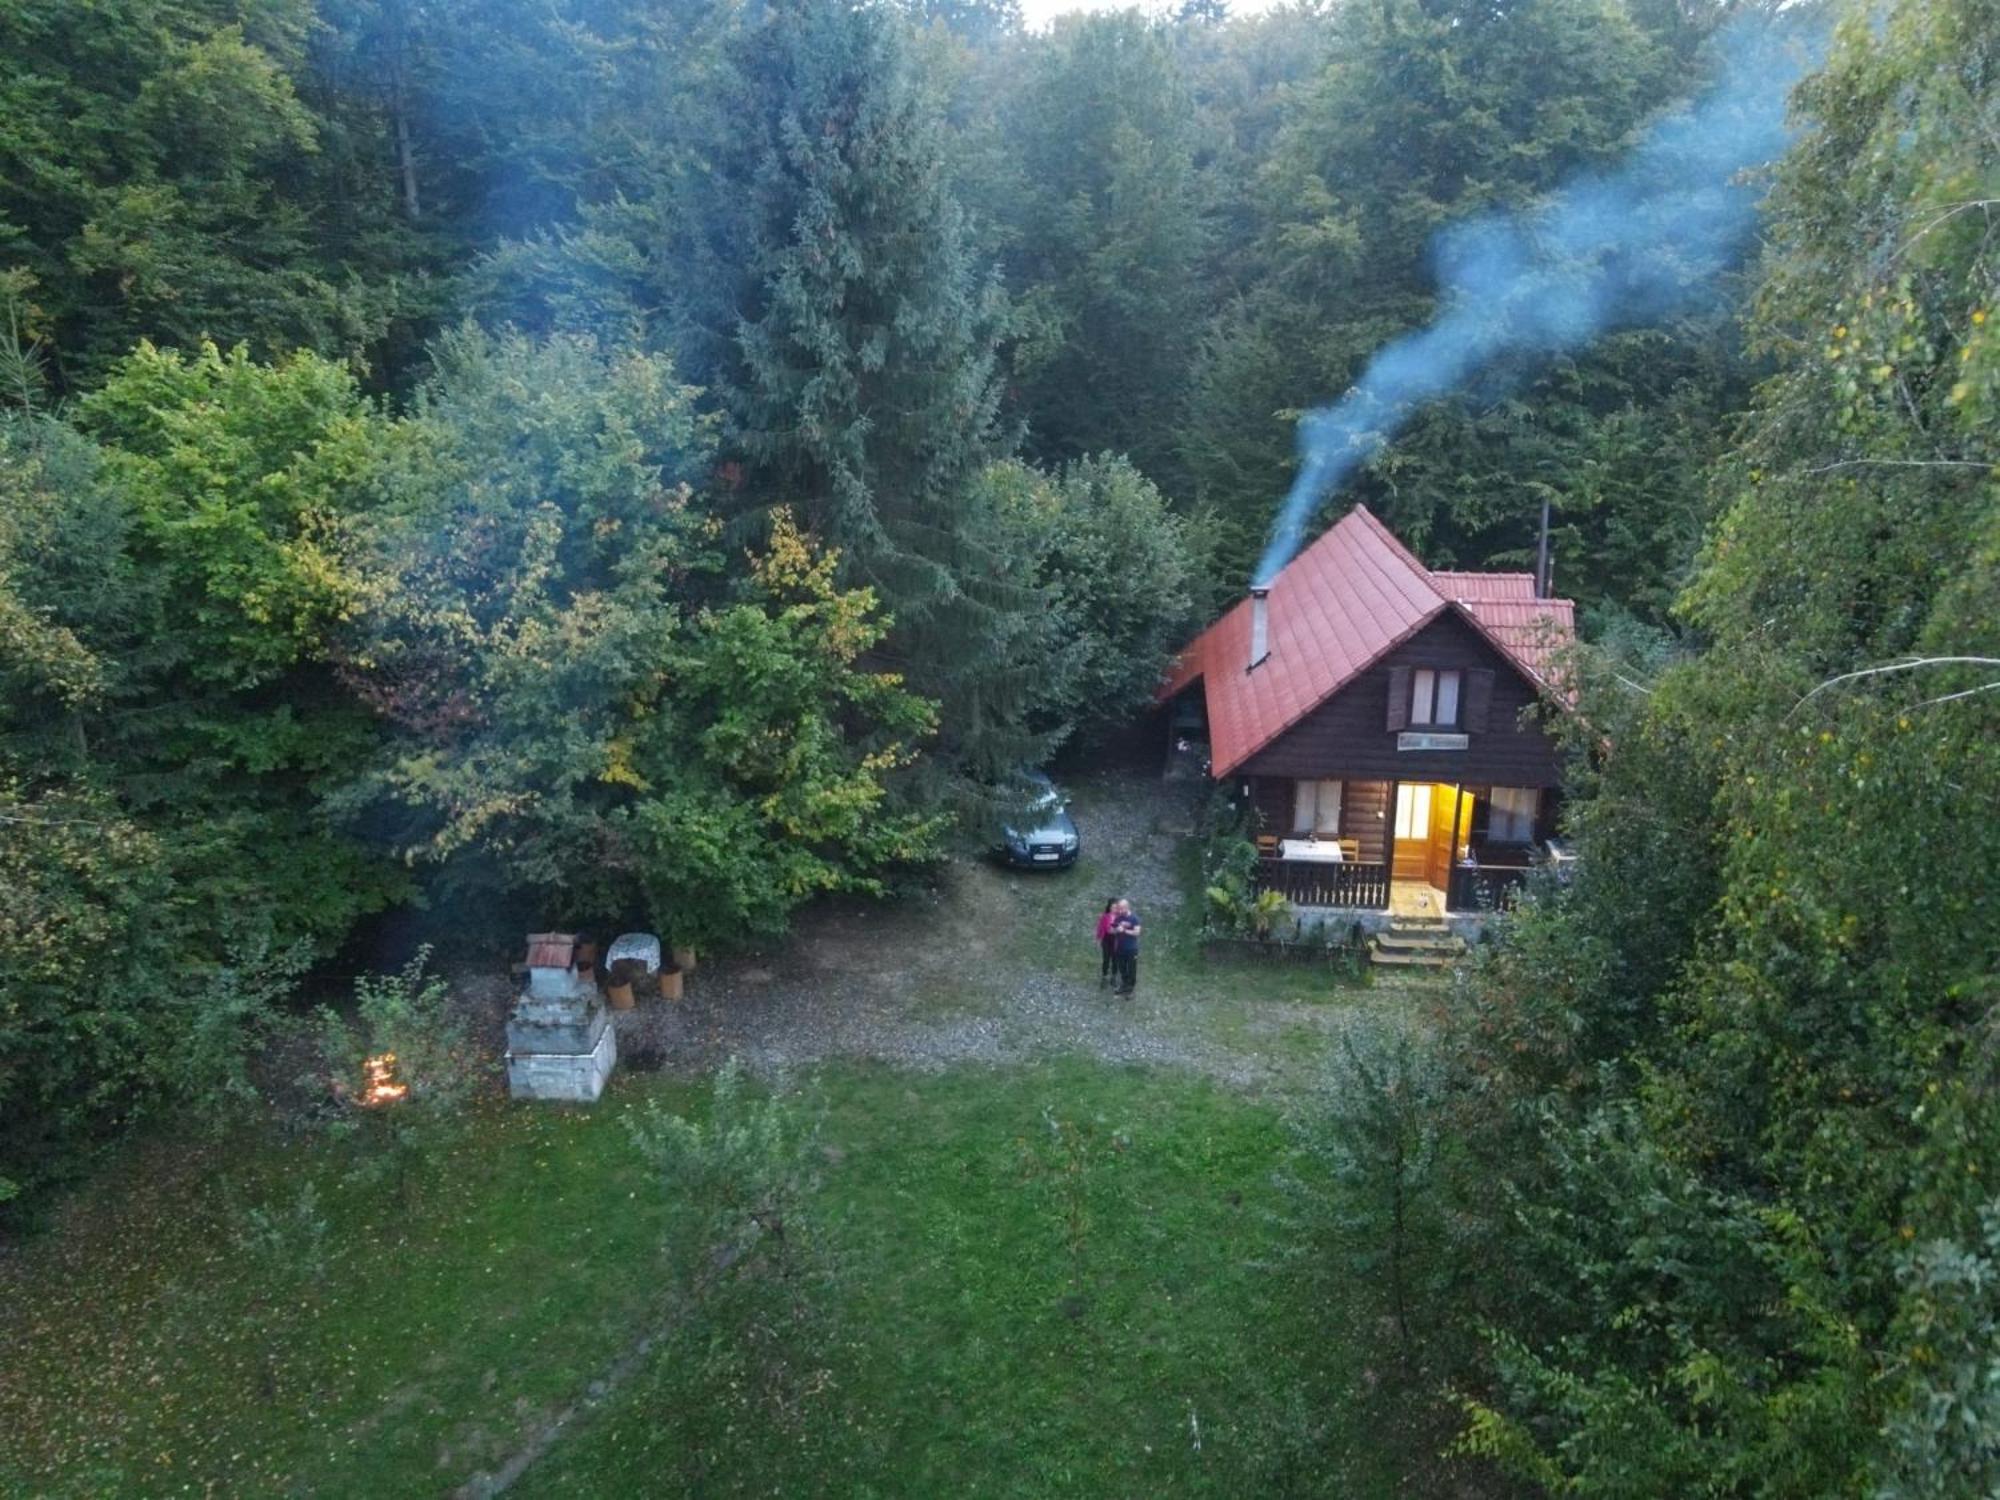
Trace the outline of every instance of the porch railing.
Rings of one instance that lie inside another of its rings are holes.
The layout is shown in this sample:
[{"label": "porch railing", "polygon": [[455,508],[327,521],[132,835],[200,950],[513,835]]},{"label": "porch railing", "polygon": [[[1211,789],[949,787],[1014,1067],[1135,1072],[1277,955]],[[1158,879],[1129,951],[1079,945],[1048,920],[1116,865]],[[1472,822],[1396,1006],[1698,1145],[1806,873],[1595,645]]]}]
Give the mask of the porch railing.
[{"label": "porch railing", "polygon": [[1447,894],[1447,907],[1449,911],[1466,913],[1506,910],[1516,901],[1531,872],[1529,865],[1478,865],[1453,867]]},{"label": "porch railing", "polygon": [[1279,891],[1293,905],[1375,910],[1385,909],[1389,902],[1389,868],[1385,863],[1292,861],[1275,858],[1260,858],[1255,875],[1257,889]]}]

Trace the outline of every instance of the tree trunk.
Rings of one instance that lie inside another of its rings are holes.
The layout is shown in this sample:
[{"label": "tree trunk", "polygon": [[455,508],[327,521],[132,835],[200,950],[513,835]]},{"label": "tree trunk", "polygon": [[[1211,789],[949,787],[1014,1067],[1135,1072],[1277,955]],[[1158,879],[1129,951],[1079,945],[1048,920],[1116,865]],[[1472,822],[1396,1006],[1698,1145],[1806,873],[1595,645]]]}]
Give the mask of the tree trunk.
[{"label": "tree trunk", "polygon": [[405,85],[405,65],[408,45],[404,7],[398,4],[394,13],[390,85],[392,90],[390,102],[404,210],[409,221],[415,223],[421,219],[421,203],[409,119]]}]

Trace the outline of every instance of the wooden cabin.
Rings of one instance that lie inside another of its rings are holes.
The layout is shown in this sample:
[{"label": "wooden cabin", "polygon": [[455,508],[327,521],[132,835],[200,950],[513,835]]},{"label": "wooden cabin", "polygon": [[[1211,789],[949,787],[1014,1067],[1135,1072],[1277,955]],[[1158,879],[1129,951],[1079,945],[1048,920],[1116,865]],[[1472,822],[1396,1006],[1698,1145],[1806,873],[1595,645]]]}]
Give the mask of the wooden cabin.
[{"label": "wooden cabin", "polygon": [[1260,882],[1303,906],[1477,913],[1505,905],[1532,865],[1547,855],[1561,783],[1562,751],[1531,708],[1562,700],[1548,678],[1553,653],[1574,636],[1572,602],[1538,596],[1533,575],[1427,570],[1366,507],[1358,506],[1186,646],[1159,692],[1177,737],[1206,737],[1210,777],[1248,791],[1260,854]]}]

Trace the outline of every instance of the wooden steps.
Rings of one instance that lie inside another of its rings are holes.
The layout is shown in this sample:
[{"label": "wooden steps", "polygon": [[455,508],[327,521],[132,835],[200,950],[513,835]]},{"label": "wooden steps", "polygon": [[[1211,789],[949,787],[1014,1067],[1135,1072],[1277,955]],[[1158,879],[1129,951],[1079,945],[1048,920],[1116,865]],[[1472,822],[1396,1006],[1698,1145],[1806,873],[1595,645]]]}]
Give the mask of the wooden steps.
[{"label": "wooden steps", "polygon": [[1389,928],[1370,940],[1370,962],[1376,965],[1405,967],[1446,968],[1466,952],[1466,944],[1440,918],[1399,916],[1392,918]]}]

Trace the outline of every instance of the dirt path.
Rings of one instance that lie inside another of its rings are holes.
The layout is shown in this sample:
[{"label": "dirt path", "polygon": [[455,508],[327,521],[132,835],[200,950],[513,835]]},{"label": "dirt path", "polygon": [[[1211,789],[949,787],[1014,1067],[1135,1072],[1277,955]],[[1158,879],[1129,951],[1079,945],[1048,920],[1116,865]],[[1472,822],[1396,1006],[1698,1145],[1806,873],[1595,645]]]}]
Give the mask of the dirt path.
[{"label": "dirt path", "polygon": [[[1133,773],[1107,771],[1066,781],[1085,846],[1077,867],[1065,872],[1009,871],[979,860],[954,861],[934,898],[886,906],[855,904],[816,910],[801,919],[788,943],[771,953],[706,963],[688,977],[686,999],[675,1007],[650,1002],[620,1019],[623,1066],[703,1071],[733,1054],[766,1075],[835,1058],[879,1060],[901,1067],[933,1069],[968,1063],[1007,1064],[1056,1053],[1078,1053],[1109,1062],[1182,1066],[1241,1088],[1285,1082],[1323,1053],[1327,1036],[1409,998],[1384,987],[1339,986],[1330,975],[1206,965],[1194,953],[1190,927],[1200,919],[1185,897],[1176,861],[1194,822],[1196,788]],[[1121,1001],[1099,989],[1093,927],[1104,900],[1114,894],[1132,898],[1147,929],[1138,995]]]}]

